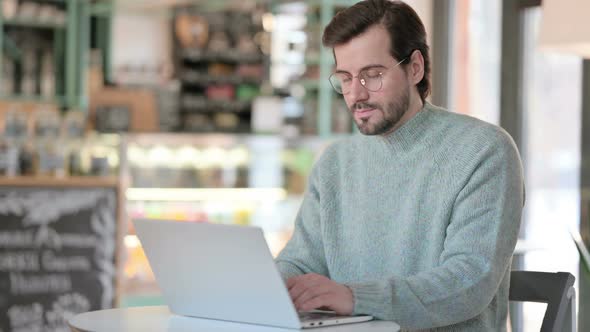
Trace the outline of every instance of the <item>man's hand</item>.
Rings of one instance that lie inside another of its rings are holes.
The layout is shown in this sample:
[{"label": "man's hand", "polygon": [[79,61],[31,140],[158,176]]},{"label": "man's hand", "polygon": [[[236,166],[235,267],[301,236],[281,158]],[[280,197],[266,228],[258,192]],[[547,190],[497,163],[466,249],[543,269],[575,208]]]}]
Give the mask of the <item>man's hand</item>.
[{"label": "man's hand", "polygon": [[311,273],[290,278],[286,281],[290,296],[295,306],[298,311],[308,311],[321,308],[326,308],[342,315],[348,315],[352,314],[354,306],[354,300],[352,292],[347,286],[339,284],[322,275]]}]

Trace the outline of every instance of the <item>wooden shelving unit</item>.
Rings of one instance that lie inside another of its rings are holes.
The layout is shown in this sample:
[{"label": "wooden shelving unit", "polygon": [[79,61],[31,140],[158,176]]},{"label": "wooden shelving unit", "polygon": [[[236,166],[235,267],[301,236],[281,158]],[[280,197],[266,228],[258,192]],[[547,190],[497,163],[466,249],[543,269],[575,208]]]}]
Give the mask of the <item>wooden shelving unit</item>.
[{"label": "wooden shelving unit", "polygon": [[[10,56],[16,65],[20,65],[23,53],[21,49],[22,40],[13,40],[6,32],[14,32],[29,31],[33,34],[42,34],[44,40],[50,40],[53,46],[51,52],[53,56],[55,96],[43,96],[39,94],[22,93],[20,87],[14,87],[12,92],[5,93],[0,96],[0,100],[4,100],[12,102],[51,102],[62,108],[83,108],[87,104],[85,72],[90,40],[90,10],[91,0],[58,0],[50,2],[40,0],[38,4],[51,5],[63,11],[63,19],[50,18],[28,17],[18,14],[7,18],[0,5],[0,45],[1,55]],[[4,74],[3,69],[2,56],[0,56],[0,76]],[[23,74],[14,72],[14,82],[20,82],[21,78],[15,77]]]}]

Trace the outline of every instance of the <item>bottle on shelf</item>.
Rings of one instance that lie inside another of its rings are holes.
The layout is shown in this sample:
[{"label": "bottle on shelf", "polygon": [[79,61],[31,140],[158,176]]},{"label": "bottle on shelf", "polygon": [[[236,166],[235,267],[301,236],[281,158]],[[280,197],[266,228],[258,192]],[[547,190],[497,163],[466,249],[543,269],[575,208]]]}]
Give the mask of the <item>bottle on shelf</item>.
[{"label": "bottle on shelf", "polygon": [[30,45],[23,47],[22,73],[21,90],[22,94],[27,96],[31,96],[35,95],[36,91],[36,83],[37,61],[36,50]]},{"label": "bottle on shelf", "polygon": [[46,50],[43,54],[41,60],[40,86],[40,92],[43,97],[50,98],[54,97],[56,92],[55,83],[54,56],[50,50]]},{"label": "bottle on shelf", "polygon": [[61,139],[64,143],[66,163],[67,167],[67,174],[73,176],[78,176],[87,175],[88,172],[83,169],[83,161],[85,122],[85,116],[80,110],[73,109],[65,113],[63,120],[61,130]]},{"label": "bottle on shelf", "polygon": [[60,131],[61,123],[60,114],[56,111],[52,111],[42,107],[35,112],[34,127],[34,133],[35,151],[33,161],[34,171],[36,175],[64,177],[66,174],[67,167],[66,164],[66,151],[63,142],[60,141]]},{"label": "bottle on shelf", "polygon": [[15,86],[14,85],[14,80],[15,64],[13,60],[6,56],[4,56],[2,60],[2,71],[0,74],[0,95],[10,95],[14,93]]},{"label": "bottle on shelf", "polygon": [[15,176],[21,174],[21,169],[19,159],[22,145],[26,141],[27,127],[27,118],[26,114],[20,111],[15,105],[11,105],[4,116],[4,123],[3,134],[0,140],[0,166],[1,174],[5,176]]},{"label": "bottle on shelf", "polygon": [[14,18],[17,12],[18,6],[18,0],[2,0],[2,10],[3,18],[6,19],[10,19]]}]

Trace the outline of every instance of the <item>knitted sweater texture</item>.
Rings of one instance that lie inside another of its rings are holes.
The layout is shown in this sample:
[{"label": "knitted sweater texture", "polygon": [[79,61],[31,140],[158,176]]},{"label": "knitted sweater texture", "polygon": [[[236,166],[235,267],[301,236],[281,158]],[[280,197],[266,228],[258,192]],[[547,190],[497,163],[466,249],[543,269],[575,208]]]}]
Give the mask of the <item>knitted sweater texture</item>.
[{"label": "knitted sweater texture", "polygon": [[523,170],[518,152],[510,136],[501,128],[470,117],[449,112],[426,103],[423,109],[388,137],[355,135],[337,142],[326,149],[312,170],[303,202],[296,219],[293,236],[276,260],[280,273],[286,278],[306,273],[319,273],[350,287],[354,296],[354,314],[370,314],[379,319],[392,320],[409,330],[446,331],[504,331],[506,326],[511,258],[517,239],[524,200]]}]

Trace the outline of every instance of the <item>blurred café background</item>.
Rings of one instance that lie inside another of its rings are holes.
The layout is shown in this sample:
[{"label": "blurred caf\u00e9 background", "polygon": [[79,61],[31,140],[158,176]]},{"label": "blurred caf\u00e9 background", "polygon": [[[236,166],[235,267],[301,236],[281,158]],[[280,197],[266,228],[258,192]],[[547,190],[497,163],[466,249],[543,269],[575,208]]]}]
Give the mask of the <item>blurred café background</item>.
[{"label": "blurred caf\u00e9 background", "polygon": [[[357,1],[347,0],[0,0],[0,294],[0,331],[63,331],[67,317],[83,311],[164,303],[132,225],[134,217],[261,226],[274,256],[289,239],[311,167],[328,143],[357,133],[342,98],[333,91],[328,80],[334,64],[331,50],[321,47],[322,29],[339,10]],[[433,67],[432,103],[500,125],[513,136],[524,160],[527,196],[520,239],[514,258],[514,268],[541,271],[566,271],[575,274],[580,313],[590,311],[590,278],[583,243],[590,244],[590,61],[590,3],[586,0],[408,0],[425,22],[432,51]],[[515,331],[539,331],[545,305],[525,304],[513,324]],[[590,318],[579,315],[580,331],[590,330]]]}]

